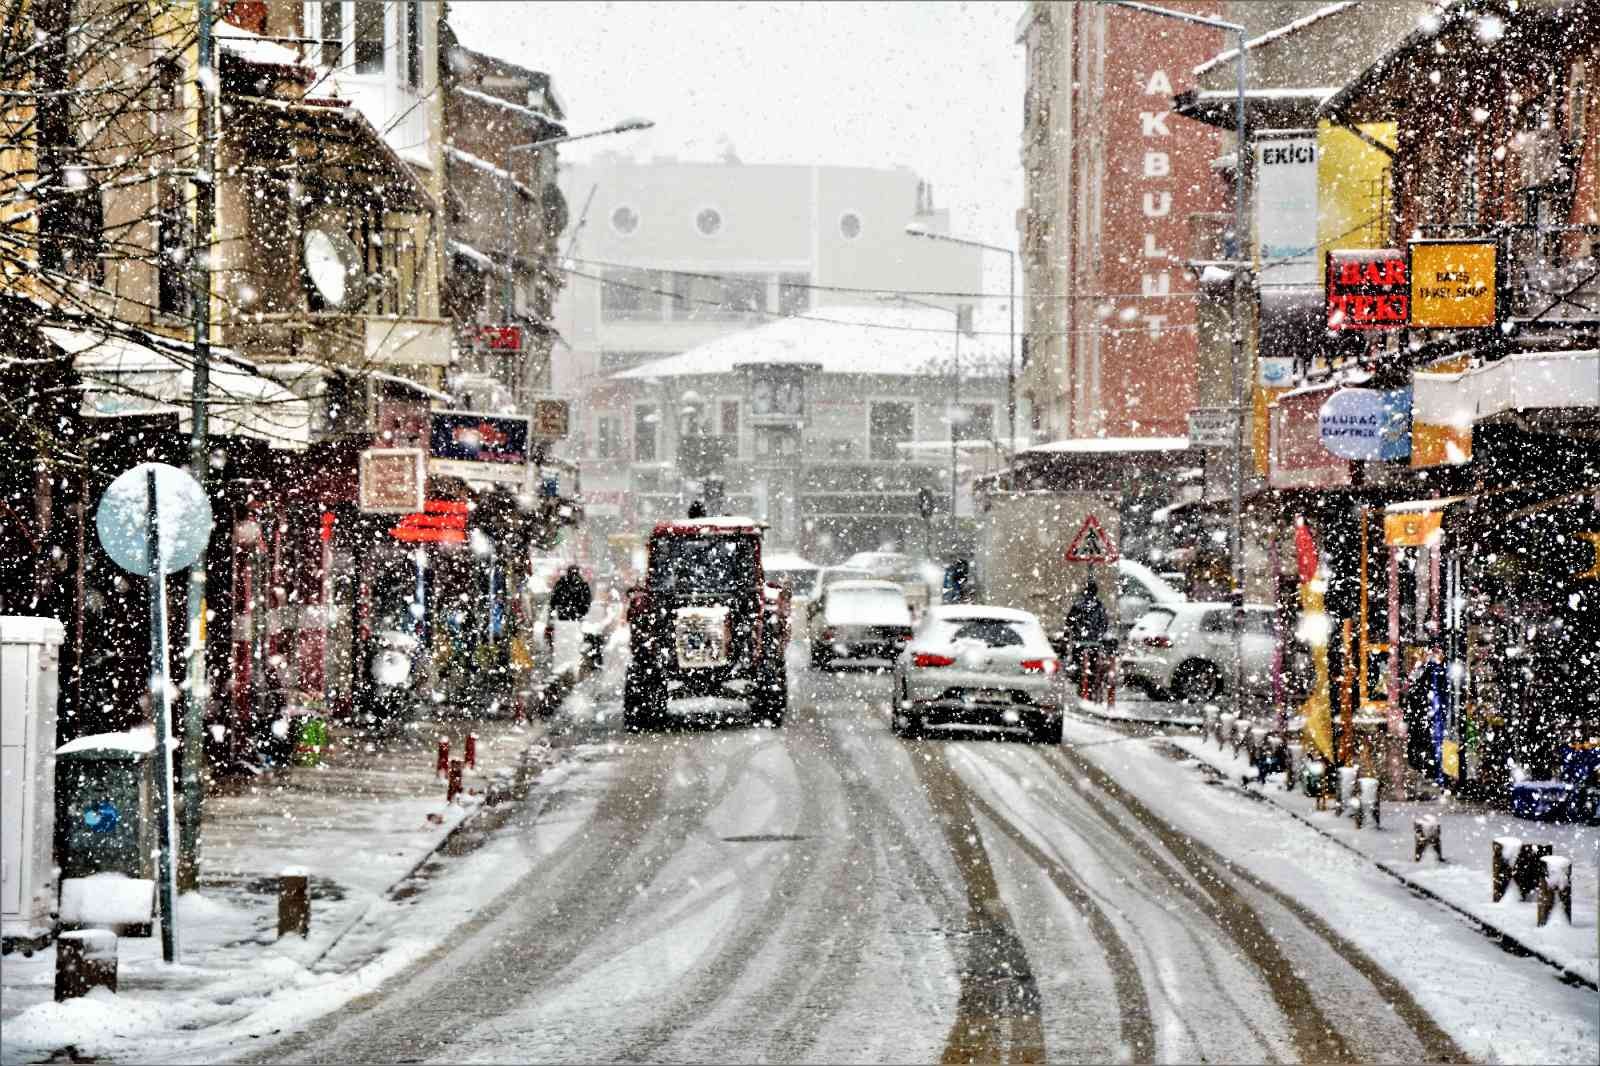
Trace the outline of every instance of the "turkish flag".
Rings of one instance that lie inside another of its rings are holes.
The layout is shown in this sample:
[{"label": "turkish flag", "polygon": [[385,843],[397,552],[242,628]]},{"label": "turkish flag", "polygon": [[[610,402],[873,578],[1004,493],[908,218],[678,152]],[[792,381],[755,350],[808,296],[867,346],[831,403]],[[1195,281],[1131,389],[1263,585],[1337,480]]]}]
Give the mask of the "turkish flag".
[{"label": "turkish flag", "polygon": [[1295,547],[1298,571],[1302,583],[1307,583],[1315,578],[1319,563],[1319,555],[1311,530],[1302,517],[1297,516],[1295,524]]}]

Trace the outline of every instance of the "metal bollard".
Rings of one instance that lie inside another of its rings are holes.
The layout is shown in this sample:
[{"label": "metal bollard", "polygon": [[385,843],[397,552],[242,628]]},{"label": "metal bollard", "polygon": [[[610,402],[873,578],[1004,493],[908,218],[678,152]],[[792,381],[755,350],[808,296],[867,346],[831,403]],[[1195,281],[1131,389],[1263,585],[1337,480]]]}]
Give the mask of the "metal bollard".
[{"label": "metal bollard", "polygon": [[1542,857],[1542,875],[1537,891],[1537,903],[1536,922],[1538,926],[1545,926],[1556,901],[1561,903],[1568,925],[1572,924],[1571,860],[1562,856],[1550,855]]},{"label": "metal bollard", "polygon": [[278,934],[280,938],[291,933],[304,937],[309,935],[310,910],[308,876],[302,869],[294,868],[284,871],[279,875],[278,920]]},{"label": "metal bollard", "polygon": [[117,936],[108,930],[88,929],[61,933],[57,939],[54,1000],[60,1002],[85,995],[94,988],[106,988],[114,994],[117,990]]},{"label": "metal bollard", "polygon": [[447,788],[447,803],[454,803],[462,791],[462,760],[451,760],[448,765]]},{"label": "metal bollard", "polygon": [[1420,862],[1427,848],[1431,845],[1434,849],[1439,862],[1443,862],[1442,851],[1442,828],[1437,816],[1426,815],[1414,818],[1414,862]]},{"label": "metal bollard", "polygon": [[447,737],[439,737],[436,761],[436,776],[443,778],[447,774],[450,760],[449,755],[450,746]]},{"label": "metal bollard", "polygon": [[467,733],[464,744],[464,763],[467,768],[476,768],[476,751],[478,735],[474,733]]},{"label": "metal bollard", "polygon": [[1492,843],[1491,868],[1492,902],[1498,902],[1502,899],[1511,883],[1513,871],[1519,861],[1523,842],[1517,837],[1504,836],[1495,838]]}]

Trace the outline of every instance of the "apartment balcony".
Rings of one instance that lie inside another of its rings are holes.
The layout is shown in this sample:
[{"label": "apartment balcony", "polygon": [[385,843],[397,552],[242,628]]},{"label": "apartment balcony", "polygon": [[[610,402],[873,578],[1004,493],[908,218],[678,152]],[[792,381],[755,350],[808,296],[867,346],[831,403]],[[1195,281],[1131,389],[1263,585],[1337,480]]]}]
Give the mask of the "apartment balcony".
[{"label": "apartment balcony", "polygon": [[450,320],[370,315],[311,312],[298,314],[263,314],[242,317],[223,325],[223,342],[260,362],[306,362],[324,366],[357,370],[393,367],[447,367],[451,359],[452,335]]}]

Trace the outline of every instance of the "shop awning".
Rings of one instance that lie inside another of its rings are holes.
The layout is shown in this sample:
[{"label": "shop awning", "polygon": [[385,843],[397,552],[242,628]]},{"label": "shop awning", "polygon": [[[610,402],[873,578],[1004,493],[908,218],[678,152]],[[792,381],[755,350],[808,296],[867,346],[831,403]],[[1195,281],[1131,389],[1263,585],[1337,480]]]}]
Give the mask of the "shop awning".
[{"label": "shop awning", "polygon": [[1416,547],[1430,543],[1439,535],[1445,510],[1449,505],[1466,499],[1465,495],[1390,503],[1385,506],[1384,521],[1385,544],[1396,547]]},{"label": "shop awning", "polygon": [[[104,418],[177,414],[181,431],[188,432],[192,428],[193,354],[189,345],[151,334],[139,334],[139,339],[49,325],[41,330],[51,343],[73,357],[74,368],[83,380],[84,390],[80,409],[83,416]],[[216,436],[244,436],[263,440],[275,448],[301,450],[310,441],[310,405],[280,385],[254,372],[254,367],[223,349],[213,349],[210,365],[208,399],[209,432]]]},{"label": "shop awning", "polygon": [[1587,410],[1600,418],[1600,349],[1516,353],[1480,367],[1458,373],[1414,373],[1413,444],[1413,467],[1467,462],[1472,458],[1472,425],[1510,413]]}]

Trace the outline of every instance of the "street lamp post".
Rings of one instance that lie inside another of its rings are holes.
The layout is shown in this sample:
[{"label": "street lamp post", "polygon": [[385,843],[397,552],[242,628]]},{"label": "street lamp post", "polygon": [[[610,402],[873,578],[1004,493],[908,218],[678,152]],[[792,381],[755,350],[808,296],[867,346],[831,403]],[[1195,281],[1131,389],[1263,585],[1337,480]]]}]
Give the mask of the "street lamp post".
[{"label": "street lamp post", "polygon": [[1010,438],[1007,450],[1009,468],[1015,453],[1017,436],[1015,383],[1016,371],[1016,319],[1015,308],[1016,300],[1015,279],[1017,254],[1014,249],[973,240],[933,232],[913,222],[906,226],[905,231],[908,235],[1002,253],[1008,256],[1008,288],[1009,344],[1007,372],[1007,409]]},{"label": "street lamp post", "polygon": [[1233,693],[1241,711],[1243,707],[1242,637],[1244,621],[1244,577],[1242,515],[1244,471],[1244,392],[1243,311],[1241,303],[1241,283],[1249,265],[1245,258],[1247,226],[1245,207],[1246,145],[1247,124],[1245,98],[1247,78],[1246,28],[1238,23],[1186,13],[1131,0],[1103,0],[1109,5],[1214,28],[1236,35],[1236,144],[1232,246],[1233,255],[1232,298],[1232,383],[1234,407],[1234,460],[1232,498]]}]

